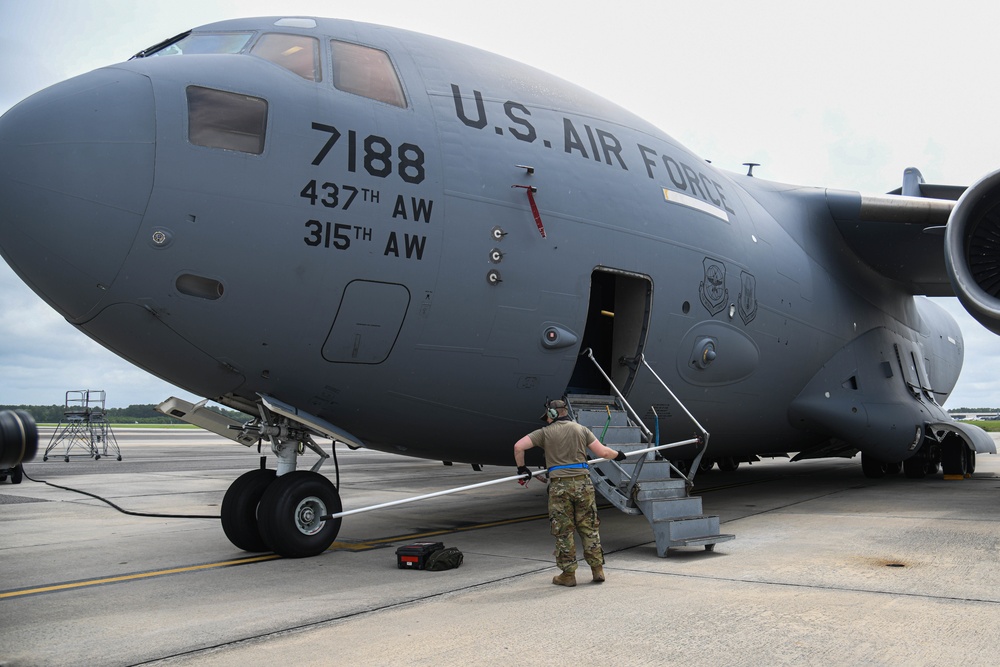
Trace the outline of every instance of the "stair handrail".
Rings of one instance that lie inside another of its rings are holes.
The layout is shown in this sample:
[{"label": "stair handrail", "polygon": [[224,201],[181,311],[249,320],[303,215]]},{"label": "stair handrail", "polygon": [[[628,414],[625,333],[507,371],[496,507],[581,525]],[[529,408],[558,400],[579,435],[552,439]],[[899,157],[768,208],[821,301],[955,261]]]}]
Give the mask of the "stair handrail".
[{"label": "stair handrail", "polygon": [[[581,356],[586,356],[591,360],[598,371],[604,378],[631,420],[640,430],[644,436],[647,443],[659,446],[659,442],[654,442],[654,436],[611,379],[604,371],[594,356],[591,348],[587,348],[581,352]],[[646,457],[637,460],[636,466],[630,476],[617,462],[612,462],[613,466],[629,479],[626,491],[629,497],[637,483]],[[686,486],[690,489],[693,485],[693,475],[687,476],[669,460],[665,459],[670,468],[685,480]],[[668,447],[655,447],[650,450],[641,450],[645,453]]]},{"label": "stair handrail", "polygon": [[650,365],[646,360],[644,353],[640,353],[638,358],[642,365],[646,367],[654,377],[668,393],[676,405],[678,405],[695,426],[701,435],[702,447],[692,462],[689,474],[685,476],[689,483],[692,483],[704,455],[707,450],[709,438],[709,433],[692,414]]},{"label": "stair handrail", "polygon": [[[650,372],[671,397],[675,404],[679,406],[699,431],[702,446],[693,460],[688,474],[684,474],[670,462],[670,467],[687,480],[688,485],[693,487],[693,481],[701,461],[708,447],[709,433],[683,404],[676,395],[650,365],[646,360],[644,353],[640,353],[638,359]],[[653,442],[653,435],[644,423],[597,361],[590,347],[581,352],[581,356],[588,357],[608,384],[616,397],[625,408],[627,413],[642,432],[647,442]],[[633,479],[631,487],[637,479]]]},{"label": "stair handrail", "polygon": [[652,442],[653,433],[647,428],[642,420],[628,402],[608,375],[604,371],[594,356],[591,348],[586,348],[580,355],[586,356],[591,360],[598,371],[606,381],[617,398],[625,408],[628,414],[640,429],[646,439],[647,442]]},{"label": "stair handrail", "polygon": [[644,353],[639,355],[639,361],[652,373],[655,378],[668,393],[674,401],[684,412],[690,420],[694,423],[698,430],[707,442],[709,434],[693,415],[683,404],[665,382],[659,376],[646,360]]}]

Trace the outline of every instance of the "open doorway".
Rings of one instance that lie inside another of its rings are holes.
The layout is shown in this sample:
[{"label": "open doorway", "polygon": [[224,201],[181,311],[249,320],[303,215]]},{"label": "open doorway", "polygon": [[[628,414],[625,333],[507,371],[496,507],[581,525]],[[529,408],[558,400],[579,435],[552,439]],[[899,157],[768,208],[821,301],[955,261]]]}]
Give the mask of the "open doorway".
[{"label": "open doorway", "polygon": [[[637,368],[635,361],[641,353],[646,340],[651,310],[652,282],[648,276],[619,270],[600,267],[592,273],[590,298],[586,326],[580,351],[591,349],[600,366],[624,395],[629,394]],[[605,394],[612,393],[607,383],[588,358],[580,356],[568,387],[568,393]]]}]

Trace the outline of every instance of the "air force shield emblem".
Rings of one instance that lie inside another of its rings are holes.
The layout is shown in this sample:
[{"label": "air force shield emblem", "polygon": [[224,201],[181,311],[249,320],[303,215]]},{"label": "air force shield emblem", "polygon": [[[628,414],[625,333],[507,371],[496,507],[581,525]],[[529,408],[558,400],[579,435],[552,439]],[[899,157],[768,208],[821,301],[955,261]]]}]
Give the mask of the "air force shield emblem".
[{"label": "air force shield emblem", "polygon": [[703,305],[713,317],[724,309],[728,298],[728,290],[725,286],[725,278],[726,270],[723,262],[706,257],[703,261],[704,271],[704,278],[700,285],[700,298]]},{"label": "air force shield emblem", "polygon": [[744,270],[741,274],[741,290],[738,300],[738,309],[744,325],[748,325],[756,316],[758,301],[757,303],[755,288],[755,277]]}]

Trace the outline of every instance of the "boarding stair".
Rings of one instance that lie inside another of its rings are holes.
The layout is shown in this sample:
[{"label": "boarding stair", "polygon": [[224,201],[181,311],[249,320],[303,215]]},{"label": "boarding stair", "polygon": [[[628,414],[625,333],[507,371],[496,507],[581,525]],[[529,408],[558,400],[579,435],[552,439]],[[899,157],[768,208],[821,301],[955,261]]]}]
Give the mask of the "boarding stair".
[{"label": "boarding stair", "polygon": [[[701,546],[711,552],[716,544],[734,539],[736,535],[720,533],[720,517],[703,513],[701,496],[691,496],[694,476],[708,443],[708,435],[643,359],[639,359],[696,425],[700,433],[692,439],[660,446],[656,435],[649,430],[587,350],[584,354],[590,356],[607,381],[613,393],[608,395],[570,394],[566,397],[570,413],[577,422],[587,427],[607,446],[626,453],[628,457],[624,462],[604,461],[591,465],[590,476],[596,490],[621,511],[628,514],[644,514],[653,530],[658,556],[666,557],[670,548]],[[669,460],[670,448],[698,446],[699,451],[687,475]],[[640,454],[628,454],[656,447],[660,449]]]}]

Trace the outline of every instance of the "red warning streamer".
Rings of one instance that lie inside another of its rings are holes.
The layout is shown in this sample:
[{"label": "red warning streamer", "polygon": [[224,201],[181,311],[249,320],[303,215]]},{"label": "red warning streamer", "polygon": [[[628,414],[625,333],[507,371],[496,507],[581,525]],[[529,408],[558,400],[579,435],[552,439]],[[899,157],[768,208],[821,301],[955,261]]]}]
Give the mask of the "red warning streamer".
[{"label": "red warning streamer", "polygon": [[536,190],[536,188],[532,186],[522,185],[512,185],[511,188],[522,188],[526,190],[531,210],[538,229],[542,238],[546,238],[546,233],[536,204],[533,195]]}]

